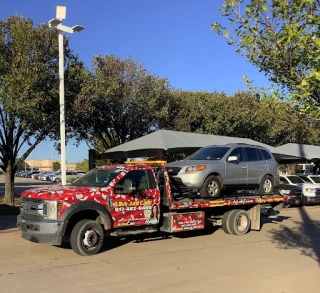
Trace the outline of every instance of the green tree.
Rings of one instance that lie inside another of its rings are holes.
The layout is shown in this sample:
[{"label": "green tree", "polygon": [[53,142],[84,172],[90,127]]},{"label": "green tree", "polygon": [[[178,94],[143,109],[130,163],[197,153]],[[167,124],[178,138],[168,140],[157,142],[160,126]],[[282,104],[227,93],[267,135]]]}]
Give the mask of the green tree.
[{"label": "green tree", "polygon": [[270,81],[282,88],[284,94],[288,92],[291,99],[300,112],[320,116],[320,110],[320,26],[319,1],[313,0],[298,0],[294,1],[282,0],[252,0],[246,5],[243,0],[225,0],[220,10],[222,14],[228,20],[229,26],[218,23],[212,24],[212,29],[224,37],[229,45],[235,46],[236,52],[243,56],[267,76]]},{"label": "green tree", "polygon": [[60,170],[61,166],[60,162],[56,161],[55,163],[54,161],[52,165],[53,171],[57,171]]},{"label": "green tree", "polygon": [[77,131],[79,140],[83,139],[88,143],[90,147],[102,151],[139,137],[152,131],[158,127],[158,120],[161,120],[161,125],[165,125],[168,121],[166,117],[170,111],[170,101],[171,91],[167,80],[148,73],[142,65],[130,58],[121,59],[112,55],[103,56],[99,55],[94,57],[92,70],[86,72],[86,78],[81,95],[79,95],[74,108],[74,127]]},{"label": "green tree", "polygon": [[179,91],[174,94],[181,103],[180,111],[175,121],[176,130],[237,137],[247,138],[271,145],[276,146],[291,142],[304,143],[314,143],[318,141],[319,135],[318,126],[313,127],[309,121],[301,118],[299,113],[289,104],[270,99],[262,100],[255,95],[249,92],[239,92],[232,96],[228,96],[223,93],[219,94],[215,92],[211,93],[207,92],[187,92]]},{"label": "green tree", "polygon": [[88,171],[89,169],[89,163],[88,159],[85,159],[81,162],[76,164],[76,170],[81,171]]},{"label": "green tree", "polygon": [[[53,138],[59,128],[59,97],[58,92],[59,88],[58,67],[58,35],[56,30],[45,25],[34,27],[32,20],[17,16],[0,21],[0,143],[0,168],[5,172],[5,203],[13,205],[14,185],[14,174],[20,164],[24,161],[37,145],[47,137]],[[64,47],[65,51],[65,86],[66,110],[71,109],[72,99],[80,89],[81,80],[79,80],[78,72],[83,66],[72,53],[68,44],[68,39],[65,39]],[[27,146],[26,150],[22,152],[22,146]],[[19,160],[15,159],[19,153]]]}]

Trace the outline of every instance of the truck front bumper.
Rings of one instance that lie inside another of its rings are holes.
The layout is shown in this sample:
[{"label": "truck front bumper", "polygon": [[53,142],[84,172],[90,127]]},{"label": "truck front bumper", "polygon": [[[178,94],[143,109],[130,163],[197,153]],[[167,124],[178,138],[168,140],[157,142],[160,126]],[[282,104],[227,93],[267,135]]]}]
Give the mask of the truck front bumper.
[{"label": "truck front bumper", "polygon": [[308,204],[319,204],[320,202],[320,196],[318,195],[314,196],[305,196],[306,202]]},{"label": "truck front bumper", "polygon": [[54,221],[32,221],[24,219],[19,215],[17,219],[17,225],[18,229],[22,232],[21,237],[26,240],[37,243],[44,243],[54,245],[61,245],[62,240],[62,236],[64,235],[66,228],[68,222]]}]

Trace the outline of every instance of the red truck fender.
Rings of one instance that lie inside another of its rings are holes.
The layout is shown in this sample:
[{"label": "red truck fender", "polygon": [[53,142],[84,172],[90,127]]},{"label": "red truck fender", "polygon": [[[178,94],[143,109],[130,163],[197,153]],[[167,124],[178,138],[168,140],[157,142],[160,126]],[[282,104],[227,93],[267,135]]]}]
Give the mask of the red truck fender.
[{"label": "red truck fender", "polygon": [[[67,222],[72,222],[72,219],[77,218],[79,218],[75,216],[77,215],[81,218],[79,220],[86,219],[86,214],[91,218],[95,211],[99,216],[100,220],[100,222],[104,227],[107,231],[113,227],[113,223],[112,218],[110,213],[106,207],[98,203],[94,202],[87,201],[85,202],[78,202],[72,205],[67,209],[64,211],[60,218],[60,221]],[[93,219],[91,220],[95,220],[97,219]]]}]

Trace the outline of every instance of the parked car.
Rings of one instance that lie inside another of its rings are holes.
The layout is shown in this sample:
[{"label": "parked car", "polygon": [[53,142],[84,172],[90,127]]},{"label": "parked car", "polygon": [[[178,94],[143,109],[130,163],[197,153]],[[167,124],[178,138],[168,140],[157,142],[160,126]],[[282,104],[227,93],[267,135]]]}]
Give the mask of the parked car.
[{"label": "parked car", "polygon": [[18,177],[25,177],[25,175],[29,172],[31,171],[29,170],[25,171],[23,171],[19,173]]},{"label": "parked car", "polygon": [[53,172],[51,171],[45,171],[43,172],[37,176],[37,179],[40,180],[45,181],[45,176],[48,176],[46,175]]},{"label": "parked car", "polygon": [[34,176],[33,174],[33,178],[35,178],[33,179],[40,180],[40,177],[48,171],[43,171],[39,173]]},{"label": "parked car", "polygon": [[317,184],[320,185],[320,177],[316,175],[306,175],[308,176],[299,175],[299,177],[303,179],[305,182],[313,184]]},{"label": "parked car", "polygon": [[187,188],[193,191],[199,192],[201,197],[219,197],[223,188],[241,189],[258,189],[257,193],[272,193],[274,186],[279,183],[278,165],[272,154],[265,148],[257,145],[241,144],[229,144],[221,146],[210,146],[202,148],[189,157],[188,160],[171,163],[165,165],[171,179],[177,185],[182,188]]},{"label": "parked car", "polygon": [[295,196],[296,197],[289,200],[286,202],[285,203],[290,206],[302,205],[302,198],[303,194],[302,193],[302,189],[300,186],[292,185],[282,183],[275,186],[274,191],[276,194],[285,195]]},{"label": "parked car", "polygon": [[[66,174],[66,178],[67,180],[71,178],[75,178],[75,179],[81,176],[76,173],[77,172],[71,171],[67,171]],[[62,179],[61,172],[59,172],[59,174],[52,176],[51,181],[56,183],[60,183]]]},{"label": "parked car", "polygon": [[15,173],[15,177],[19,177],[22,172],[26,172],[24,171],[19,171]]},{"label": "parked car", "polygon": [[80,177],[84,176],[87,172],[85,171],[75,171]]},{"label": "parked car", "polygon": [[46,181],[52,181],[52,178],[55,176],[60,174],[62,172],[59,171],[55,171],[57,172],[52,172],[46,175]]},{"label": "parked car", "polygon": [[298,176],[294,175],[284,175],[280,176],[280,183],[285,184],[295,185],[301,187],[302,189],[302,205],[306,205],[312,203],[320,203],[320,186],[314,184],[308,183],[306,183],[303,179]]},{"label": "parked car", "polygon": [[38,174],[41,172],[37,170],[33,170],[33,171],[28,172],[25,177],[28,178],[32,178],[32,175]]}]

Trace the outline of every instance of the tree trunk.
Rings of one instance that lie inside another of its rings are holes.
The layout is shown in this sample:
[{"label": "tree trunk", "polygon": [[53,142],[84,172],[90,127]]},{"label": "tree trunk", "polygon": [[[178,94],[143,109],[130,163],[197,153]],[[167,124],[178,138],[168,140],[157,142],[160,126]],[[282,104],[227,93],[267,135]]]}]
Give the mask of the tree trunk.
[{"label": "tree trunk", "polygon": [[295,175],[297,170],[297,165],[295,164],[287,164],[289,165],[284,165],[286,166],[286,170],[289,176],[290,175]]},{"label": "tree trunk", "polygon": [[5,191],[4,204],[10,205],[14,205],[14,172],[12,167],[8,167],[7,170],[7,172],[5,172]]}]

